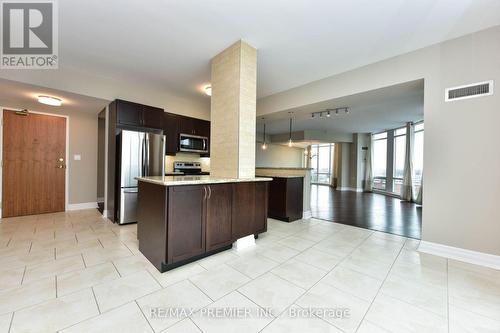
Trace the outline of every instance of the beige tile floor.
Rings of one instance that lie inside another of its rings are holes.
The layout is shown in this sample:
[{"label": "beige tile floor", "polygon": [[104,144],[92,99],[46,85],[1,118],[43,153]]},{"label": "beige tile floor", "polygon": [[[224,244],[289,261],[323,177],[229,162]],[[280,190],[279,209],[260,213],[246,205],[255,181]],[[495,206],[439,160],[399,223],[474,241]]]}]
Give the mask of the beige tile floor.
[{"label": "beige tile floor", "polygon": [[[1,220],[0,226],[0,332],[196,332],[370,332],[500,332],[500,271],[449,260],[417,252],[418,241],[382,233],[312,219],[289,223],[269,220],[268,232],[260,236],[255,247],[239,250],[232,249],[171,271],[161,274],[139,253],[135,225],[117,226],[104,219],[94,210],[79,211]],[[344,317],[317,312],[323,310],[346,310]],[[152,315],[168,309],[185,310],[160,316]],[[248,310],[245,315],[223,310]]]}]

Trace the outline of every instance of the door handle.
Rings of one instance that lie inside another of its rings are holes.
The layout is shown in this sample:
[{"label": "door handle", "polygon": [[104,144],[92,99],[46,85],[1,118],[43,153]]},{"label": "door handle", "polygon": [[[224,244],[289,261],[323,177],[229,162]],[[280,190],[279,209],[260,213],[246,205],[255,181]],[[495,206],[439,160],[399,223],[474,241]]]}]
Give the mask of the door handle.
[{"label": "door handle", "polygon": [[56,167],[56,168],[61,169],[65,169],[66,167],[66,165],[59,165],[57,166]]},{"label": "door handle", "polygon": [[207,190],[206,186],[203,186],[204,194],[204,200],[208,199],[207,198]]},{"label": "door handle", "polygon": [[209,200],[211,197],[211,192],[212,194],[211,187],[209,186],[207,186],[209,191],[208,198]]}]

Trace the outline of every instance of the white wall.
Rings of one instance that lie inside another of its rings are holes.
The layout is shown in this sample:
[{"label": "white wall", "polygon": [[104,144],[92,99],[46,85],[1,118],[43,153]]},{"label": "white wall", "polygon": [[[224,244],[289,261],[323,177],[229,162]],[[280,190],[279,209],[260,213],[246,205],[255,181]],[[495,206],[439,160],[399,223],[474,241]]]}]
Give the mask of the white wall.
[{"label": "white wall", "polygon": [[256,143],[256,167],[296,167],[298,168],[303,167],[304,159],[304,149],[279,145],[272,144],[268,144],[268,148],[265,150],[261,150],[261,143]]},{"label": "white wall", "polygon": [[257,111],[259,116],[322,101],[423,78],[425,82],[424,95],[425,144],[424,151],[423,240],[500,256],[500,211],[497,207],[500,196],[500,157],[498,145],[500,138],[498,127],[500,120],[500,95],[498,91],[492,96],[445,103],[444,98],[445,88],[492,79],[500,85],[500,25],[493,28],[376,63],[264,98],[258,101]]}]

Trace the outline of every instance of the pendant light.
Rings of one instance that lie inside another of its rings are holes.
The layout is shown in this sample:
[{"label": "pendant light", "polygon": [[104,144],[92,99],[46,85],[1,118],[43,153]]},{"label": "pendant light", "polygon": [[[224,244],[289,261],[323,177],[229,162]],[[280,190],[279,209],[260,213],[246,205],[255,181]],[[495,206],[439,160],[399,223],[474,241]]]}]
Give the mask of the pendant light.
[{"label": "pendant light", "polygon": [[[261,145],[262,150],[266,150],[267,149],[266,138],[266,125],[264,121],[263,128],[263,142],[262,147]],[[265,119],[263,118],[262,118],[263,120]]]},{"label": "pendant light", "polygon": [[292,116],[293,112],[289,112],[290,116],[289,123],[289,138],[288,145],[289,147],[293,147],[292,134]]}]

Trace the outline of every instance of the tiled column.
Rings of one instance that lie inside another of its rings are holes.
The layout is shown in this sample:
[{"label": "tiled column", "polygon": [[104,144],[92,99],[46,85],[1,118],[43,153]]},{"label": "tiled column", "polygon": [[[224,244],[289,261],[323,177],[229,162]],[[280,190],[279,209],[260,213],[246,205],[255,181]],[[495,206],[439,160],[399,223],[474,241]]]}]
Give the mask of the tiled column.
[{"label": "tiled column", "polygon": [[220,53],[212,59],[211,84],[212,88],[211,107],[211,175],[215,177],[240,178],[251,178],[255,176],[256,102],[256,80],[257,50],[243,41],[238,41]]}]

